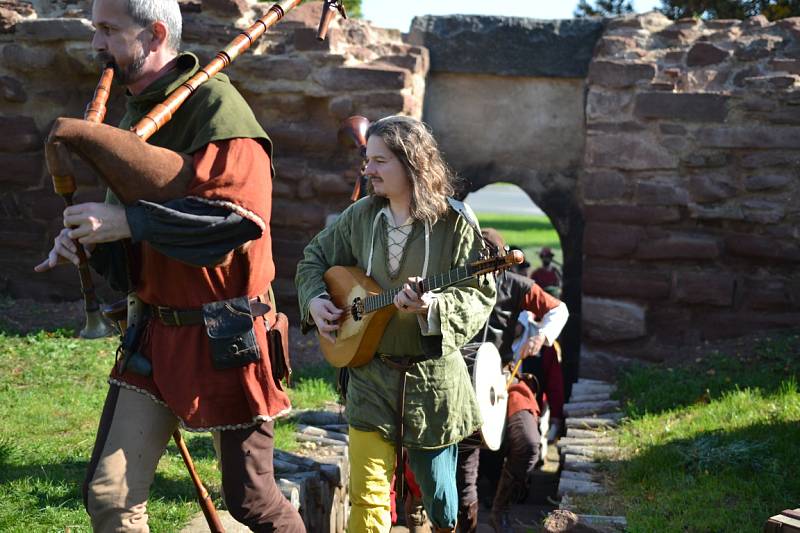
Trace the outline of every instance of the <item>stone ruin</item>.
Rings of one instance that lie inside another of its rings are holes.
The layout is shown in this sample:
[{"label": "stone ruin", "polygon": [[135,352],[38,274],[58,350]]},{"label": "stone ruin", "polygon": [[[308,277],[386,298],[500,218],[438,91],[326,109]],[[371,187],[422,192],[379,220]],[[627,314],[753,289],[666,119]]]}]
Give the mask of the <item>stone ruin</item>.
[{"label": "stone ruin", "polygon": [[[800,157],[800,18],[771,23],[761,17],[744,20],[669,20],[656,13],[607,20],[543,21],[502,17],[421,17],[406,35],[358,20],[336,22],[324,44],[314,39],[320,4],[306,4],[292,12],[227,71],[276,143],[273,231],[278,278],[274,286],[284,309],[295,307],[292,277],[305,243],[324,225],[325,217],[346,207],[358,164],[356,155],[336,145],[338,122],[352,113],[374,118],[398,112],[421,117],[431,124],[450,162],[474,190],[496,181],[516,182],[551,217],[564,249],[565,299],[573,316],[564,335],[566,377],[574,382],[581,362],[583,374],[599,373],[629,358],[658,359],[677,357],[682,347],[725,336],[800,325],[800,181],[797,162]],[[56,116],[80,116],[97,81],[97,68],[92,64],[87,0],[0,0],[0,223],[0,294],[46,300],[80,298],[75,272],[67,267],[45,275],[33,275],[32,266],[43,258],[60,226],[61,201],[54,193],[42,157],[43,139]],[[266,8],[253,0],[184,0],[184,45],[207,60]],[[102,199],[103,187],[84,167],[79,171],[79,200]],[[119,120],[123,95],[113,93],[108,122]]]}]

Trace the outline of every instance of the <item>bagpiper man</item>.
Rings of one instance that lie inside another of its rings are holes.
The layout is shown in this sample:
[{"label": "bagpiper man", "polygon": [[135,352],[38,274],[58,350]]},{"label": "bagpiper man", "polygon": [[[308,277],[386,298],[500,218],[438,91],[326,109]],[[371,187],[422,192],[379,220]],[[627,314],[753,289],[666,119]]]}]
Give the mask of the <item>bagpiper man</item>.
[{"label": "bagpiper man", "polygon": [[[187,155],[191,165],[191,180],[182,196],[160,203],[137,201],[123,206],[110,194],[106,203],[84,203],[69,207],[63,213],[65,228],[57,237],[48,258],[35,269],[45,271],[66,260],[78,264],[73,238],[92,253],[91,264],[117,288],[132,292],[129,319],[136,314],[136,342],[126,343],[110,377],[110,385],[84,487],[85,503],[95,532],[148,532],[147,501],[156,466],[178,424],[191,431],[212,431],[220,461],[225,502],[232,515],[254,531],[305,532],[302,519],[278,489],[273,474],[273,420],[291,408],[274,370],[266,331],[275,326],[276,314],[269,293],[274,274],[270,233],[271,197],[271,142],[246,103],[224,75],[219,74],[200,87],[166,126],[150,139],[151,144]],[[127,108],[119,127],[127,129],[199,69],[197,56],[179,52],[182,20],[177,0],[94,0],[92,15],[95,32],[92,44],[101,63],[113,62],[116,78],[127,90]],[[50,138],[57,137],[66,123],[57,121]],[[125,150],[120,152],[120,167],[125,166]]]}]

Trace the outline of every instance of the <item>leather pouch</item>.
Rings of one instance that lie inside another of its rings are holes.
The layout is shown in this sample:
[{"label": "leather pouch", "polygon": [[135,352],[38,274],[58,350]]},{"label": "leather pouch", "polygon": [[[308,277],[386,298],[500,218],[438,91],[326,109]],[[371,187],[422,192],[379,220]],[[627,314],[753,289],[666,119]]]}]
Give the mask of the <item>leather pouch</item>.
[{"label": "leather pouch", "polygon": [[276,320],[274,324],[267,333],[269,345],[271,369],[273,378],[276,384],[280,386],[280,380],[285,379],[288,386],[290,383],[290,377],[292,372],[289,353],[289,323],[288,318],[285,314],[278,312],[276,315]]},{"label": "leather pouch", "polygon": [[215,368],[220,370],[244,366],[260,359],[260,351],[254,335],[253,320],[249,298],[245,296],[227,300],[209,303],[202,306],[202,314],[210,344],[212,363]]}]

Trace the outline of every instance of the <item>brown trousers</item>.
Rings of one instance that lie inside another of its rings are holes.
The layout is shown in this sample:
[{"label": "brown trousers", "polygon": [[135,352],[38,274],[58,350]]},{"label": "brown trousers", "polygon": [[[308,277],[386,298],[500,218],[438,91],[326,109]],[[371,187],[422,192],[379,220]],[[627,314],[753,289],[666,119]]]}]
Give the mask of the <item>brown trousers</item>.
[{"label": "brown trousers", "polygon": [[[83,488],[84,502],[91,519],[93,530],[98,533],[122,532],[149,533],[147,509],[147,499],[158,462],[178,424],[176,417],[166,408],[140,393],[112,385],[107,397]],[[226,506],[234,518],[256,532],[304,533],[305,529],[301,517],[279,490],[273,476],[273,422],[267,422],[244,429],[223,431],[215,435]]]}]

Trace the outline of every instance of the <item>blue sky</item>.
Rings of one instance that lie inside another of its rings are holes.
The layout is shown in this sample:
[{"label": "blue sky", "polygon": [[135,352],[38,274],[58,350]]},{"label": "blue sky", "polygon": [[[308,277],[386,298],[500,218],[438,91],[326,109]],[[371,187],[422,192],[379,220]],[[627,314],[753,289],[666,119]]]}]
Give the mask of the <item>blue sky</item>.
[{"label": "blue sky", "polygon": [[[372,21],[378,26],[408,31],[411,20],[414,16],[430,14],[435,15],[442,15],[458,13],[515,16],[545,19],[554,19],[571,18],[578,0],[378,0],[362,0],[362,9],[364,18]],[[633,6],[636,12],[645,12],[661,5],[660,0],[633,0]]]}]

